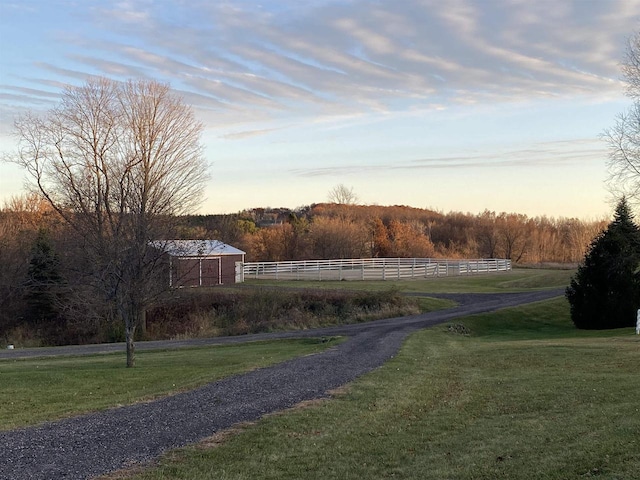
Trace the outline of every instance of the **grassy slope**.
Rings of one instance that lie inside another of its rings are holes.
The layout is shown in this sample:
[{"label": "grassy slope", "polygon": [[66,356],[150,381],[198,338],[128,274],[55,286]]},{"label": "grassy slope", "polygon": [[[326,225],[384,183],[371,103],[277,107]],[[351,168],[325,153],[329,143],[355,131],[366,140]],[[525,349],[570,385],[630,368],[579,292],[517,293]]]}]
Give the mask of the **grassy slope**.
[{"label": "grassy slope", "polygon": [[247,343],[242,345],[219,346],[160,351],[141,351],[137,353],[137,367],[132,369],[125,368],[122,354],[97,355],[82,357],[64,357],[0,361],[0,430],[35,424],[44,421],[151,399],[194,388],[223,377],[281,362],[293,357],[317,352],[336,344],[337,340],[321,343],[317,339]]},{"label": "grassy slope", "polygon": [[640,357],[640,341],[630,328],[611,332],[576,332],[570,324],[567,305],[563,298],[466,319],[463,324],[473,333],[469,336],[451,333],[443,325],[411,336],[398,356],[381,368],[354,383],[347,392],[314,406],[268,417],[215,448],[193,447],[178,451],[136,479],[269,479],[384,478],[429,479],[579,479],[595,476],[605,479],[640,479],[640,376],[636,373]]}]

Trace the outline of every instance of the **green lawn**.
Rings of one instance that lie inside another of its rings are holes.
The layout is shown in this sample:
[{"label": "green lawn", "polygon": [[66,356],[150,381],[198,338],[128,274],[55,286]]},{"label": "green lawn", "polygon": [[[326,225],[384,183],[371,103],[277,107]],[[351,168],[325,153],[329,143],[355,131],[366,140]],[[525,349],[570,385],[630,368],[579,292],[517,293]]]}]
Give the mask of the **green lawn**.
[{"label": "green lawn", "polygon": [[381,368],[361,378],[332,399],[268,417],[227,438],[213,449],[209,443],[180,450],[161,459],[157,467],[126,478],[145,479],[368,479],[391,478],[414,479],[581,479],[593,477],[604,479],[640,479],[640,340],[630,328],[614,331],[578,332],[571,325],[565,299],[557,299],[456,321],[470,331],[470,335],[455,334],[445,325],[418,332],[409,338],[399,354]]},{"label": "green lawn", "polygon": [[[10,361],[0,359],[0,381],[3,387],[0,391],[0,431],[81,413],[150,399],[188,389],[227,375],[279,362],[324,346],[313,346],[298,342],[272,342],[266,344],[159,352],[139,352],[136,369],[123,369],[121,356],[117,355]],[[387,290],[394,288],[404,292],[475,292],[512,291],[561,285],[568,280],[569,272],[560,270],[516,270],[511,272],[489,275],[433,279],[420,281],[358,282],[303,282],[273,283],[279,286],[293,285],[299,287],[316,288],[372,290]],[[423,312],[452,307],[453,301],[421,297],[418,301]],[[248,285],[266,285],[266,283],[253,281]]]},{"label": "green lawn", "polygon": [[0,360],[0,430],[5,430],[79,414],[152,399],[190,389],[224,377],[281,362],[294,357],[318,352],[337,344],[341,339],[304,339],[246,343],[248,344],[156,351],[141,351],[137,353],[136,368],[125,368],[122,355],[118,354],[14,360]]},{"label": "green lawn", "polygon": [[571,270],[549,269],[515,269],[508,272],[503,272],[465,276],[432,278],[426,279],[375,281],[298,281],[248,280],[244,283],[248,286],[272,286],[306,288],[367,290],[371,291],[395,288],[402,292],[439,293],[492,293],[525,291],[535,289],[563,288],[568,285],[571,277],[575,272]]}]

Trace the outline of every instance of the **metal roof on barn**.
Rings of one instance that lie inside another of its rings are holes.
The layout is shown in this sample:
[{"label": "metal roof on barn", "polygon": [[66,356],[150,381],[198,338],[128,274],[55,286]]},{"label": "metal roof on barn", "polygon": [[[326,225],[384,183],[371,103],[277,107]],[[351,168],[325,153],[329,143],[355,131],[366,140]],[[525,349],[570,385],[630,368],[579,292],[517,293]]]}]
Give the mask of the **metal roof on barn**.
[{"label": "metal roof on barn", "polygon": [[210,256],[233,255],[243,255],[247,253],[232,246],[217,240],[166,240],[164,241],[155,241],[151,243],[154,247],[164,251],[172,256],[181,257],[199,257]]}]

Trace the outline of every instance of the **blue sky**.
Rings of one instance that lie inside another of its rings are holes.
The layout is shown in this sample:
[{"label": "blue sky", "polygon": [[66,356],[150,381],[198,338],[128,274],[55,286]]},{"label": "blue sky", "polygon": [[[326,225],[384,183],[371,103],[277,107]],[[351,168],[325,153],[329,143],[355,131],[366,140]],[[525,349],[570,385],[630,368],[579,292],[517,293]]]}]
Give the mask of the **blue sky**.
[{"label": "blue sky", "polygon": [[[200,213],[229,213],[252,207],[296,207],[327,200],[328,191],[339,183],[353,188],[362,204],[399,205],[477,213],[484,209],[561,217],[599,218],[611,214],[611,202],[605,187],[607,148],[599,136],[628,105],[619,69],[627,39],[640,27],[640,0],[290,0],[268,1],[131,0],[118,2],[82,0],[0,1],[0,150],[14,150],[13,119],[28,111],[44,111],[55,105],[64,86],[81,84],[92,74],[120,80],[144,77],[168,82],[193,108],[205,127],[203,140],[212,175]],[[22,192],[24,174],[13,164],[0,163],[0,201]]]}]

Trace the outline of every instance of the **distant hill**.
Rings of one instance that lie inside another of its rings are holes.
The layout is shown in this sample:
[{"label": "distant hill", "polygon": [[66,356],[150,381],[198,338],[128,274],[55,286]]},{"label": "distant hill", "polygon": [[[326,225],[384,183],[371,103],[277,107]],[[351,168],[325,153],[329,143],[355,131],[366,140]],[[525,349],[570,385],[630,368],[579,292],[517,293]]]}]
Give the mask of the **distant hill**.
[{"label": "distant hill", "polygon": [[581,260],[590,241],[605,225],[605,221],[586,222],[576,219],[541,217],[529,218],[525,214],[485,211],[479,214],[456,212],[443,213],[437,211],[406,206],[352,205],[329,203],[319,203],[294,209],[284,208],[254,208],[227,215],[196,215],[181,217],[180,238],[215,238],[248,251],[249,260],[295,260],[308,258],[394,256],[432,256],[456,258],[496,257],[508,258],[517,263],[576,263]]}]

